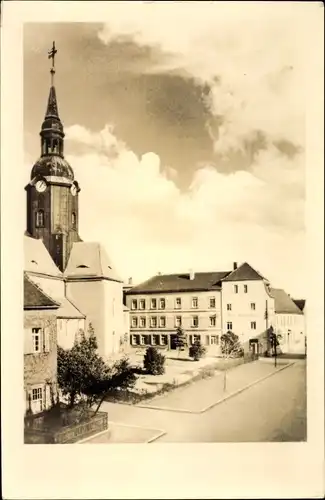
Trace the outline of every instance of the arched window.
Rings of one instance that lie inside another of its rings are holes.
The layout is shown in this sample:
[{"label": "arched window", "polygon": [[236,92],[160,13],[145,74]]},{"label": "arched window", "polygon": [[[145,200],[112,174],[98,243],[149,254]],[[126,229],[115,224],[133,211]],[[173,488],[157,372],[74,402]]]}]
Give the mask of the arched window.
[{"label": "arched window", "polygon": [[72,226],[75,227],[76,227],[76,213],[74,212],[72,212],[72,219],[71,217],[72,222]]},{"label": "arched window", "polygon": [[44,210],[38,210],[35,215],[36,217],[35,223],[36,227],[44,227]]}]

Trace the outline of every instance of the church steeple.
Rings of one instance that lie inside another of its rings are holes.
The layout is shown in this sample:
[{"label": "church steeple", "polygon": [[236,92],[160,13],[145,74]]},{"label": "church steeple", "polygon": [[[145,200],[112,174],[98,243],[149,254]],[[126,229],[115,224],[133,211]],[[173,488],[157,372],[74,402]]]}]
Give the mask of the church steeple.
[{"label": "church steeple", "polygon": [[53,155],[57,155],[63,158],[64,148],[64,137],[63,126],[59,117],[56,93],[54,83],[55,67],[54,63],[57,50],[55,47],[55,42],[53,42],[53,46],[47,56],[52,59],[52,66],[50,70],[51,78],[51,83],[47,106],[45,116],[40,133],[41,137],[41,156]]},{"label": "church steeple", "polygon": [[52,66],[50,70],[51,80],[49,95],[44,119],[40,130],[41,142],[41,155],[32,168],[30,182],[26,187],[27,195],[27,231],[32,237],[41,239],[51,255],[54,261],[61,271],[64,271],[68,261],[73,243],[81,240],[78,234],[79,216],[78,196],[80,189],[78,182],[74,178],[74,171],[64,157],[64,135],[63,126],[59,116],[56,92],[54,82],[55,69],[54,64],[54,58],[57,51],[53,41],[53,46],[47,55],[52,61]]}]

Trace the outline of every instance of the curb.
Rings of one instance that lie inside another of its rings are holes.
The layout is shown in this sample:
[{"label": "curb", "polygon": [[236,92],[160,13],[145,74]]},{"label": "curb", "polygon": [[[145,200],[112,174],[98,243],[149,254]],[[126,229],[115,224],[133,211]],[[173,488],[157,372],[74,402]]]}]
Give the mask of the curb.
[{"label": "curb", "polygon": [[273,372],[256,380],[242,388],[237,390],[214,403],[210,405],[204,409],[199,411],[194,413],[200,414],[204,413],[209,410],[221,403],[237,395],[255,385],[269,378],[283,370],[292,366],[296,363],[294,362],[285,365]]},{"label": "curb", "polygon": [[94,438],[106,433],[110,431],[110,424],[113,425],[121,427],[125,427],[144,430],[149,430],[159,432],[156,435],[143,443],[144,444],[150,443],[158,439],[164,435],[168,433],[167,432],[160,429],[157,429],[146,427],[130,424],[114,421],[108,421],[108,428],[105,430],[95,434],[76,442],[75,444],[81,444],[91,440]]},{"label": "curb", "polygon": [[157,440],[161,437],[167,434],[167,432],[165,431],[161,431],[158,435],[150,439],[145,443],[148,444],[152,443]]},{"label": "curb", "polygon": [[156,410],[172,412],[181,413],[191,414],[196,415],[204,413],[214,407],[244,391],[283,370],[290,367],[296,363],[296,361],[287,364],[277,369],[277,370],[262,377],[235,391],[213,403],[202,410],[196,411],[189,410],[183,409],[176,409],[168,407],[161,407],[150,405],[134,405],[139,408]]},{"label": "curb", "polygon": [[75,444],[81,444],[90,440],[96,437],[106,433],[109,431],[109,428],[105,429],[107,430],[101,431],[95,434],[82,439],[81,440],[74,443]]}]

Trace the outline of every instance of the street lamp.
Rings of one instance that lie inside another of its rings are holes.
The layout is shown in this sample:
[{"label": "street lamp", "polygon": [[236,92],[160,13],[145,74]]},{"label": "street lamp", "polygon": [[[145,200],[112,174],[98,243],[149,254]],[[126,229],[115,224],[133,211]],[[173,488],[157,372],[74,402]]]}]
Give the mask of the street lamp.
[{"label": "street lamp", "polygon": [[287,332],[288,344],[288,352],[290,352],[290,337],[291,331],[289,328]]}]

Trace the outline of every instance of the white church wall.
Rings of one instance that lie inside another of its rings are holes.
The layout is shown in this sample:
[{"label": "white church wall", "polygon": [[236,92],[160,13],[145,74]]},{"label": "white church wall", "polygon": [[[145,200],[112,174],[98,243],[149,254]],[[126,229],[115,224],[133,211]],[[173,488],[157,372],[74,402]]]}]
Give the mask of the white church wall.
[{"label": "white church wall", "polygon": [[57,333],[58,345],[65,349],[70,349],[73,345],[78,334],[80,329],[85,330],[85,319],[67,318],[60,318],[56,321],[58,321]]},{"label": "white church wall", "polygon": [[85,328],[86,332],[90,322],[92,324],[98,343],[98,350],[100,355],[104,355],[106,350],[105,345],[105,292],[103,280],[89,281],[91,280],[81,280],[79,281],[68,281],[66,287],[67,298],[70,298],[82,313],[86,315]]},{"label": "white church wall", "polygon": [[105,356],[119,352],[121,349],[125,333],[125,324],[123,308],[123,283],[107,280],[106,280],[104,282],[104,290],[105,296],[104,300],[105,322]]}]

